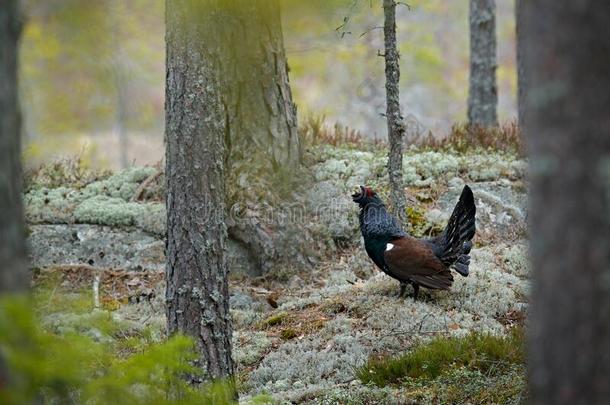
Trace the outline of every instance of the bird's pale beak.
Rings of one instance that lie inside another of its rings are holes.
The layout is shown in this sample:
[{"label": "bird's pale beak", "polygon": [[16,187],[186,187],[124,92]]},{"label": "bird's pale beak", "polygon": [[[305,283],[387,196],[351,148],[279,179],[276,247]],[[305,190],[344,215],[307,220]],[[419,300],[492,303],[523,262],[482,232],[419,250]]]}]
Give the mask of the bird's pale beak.
[{"label": "bird's pale beak", "polygon": [[364,193],[364,187],[362,186],[360,186],[360,190],[358,190],[353,194],[352,195],[353,201],[356,202],[363,197]]}]

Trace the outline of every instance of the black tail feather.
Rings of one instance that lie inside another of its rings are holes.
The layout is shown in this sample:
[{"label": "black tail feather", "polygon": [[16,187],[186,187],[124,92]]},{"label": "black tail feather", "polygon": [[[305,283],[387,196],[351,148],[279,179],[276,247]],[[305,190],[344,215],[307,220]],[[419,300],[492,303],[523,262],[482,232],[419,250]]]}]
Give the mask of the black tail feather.
[{"label": "black tail feather", "polygon": [[445,265],[451,266],[463,276],[467,276],[469,272],[468,266],[470,262],[470,258],[468,255],[473,246],[472,239],[475,235],[476,229],[475,221],[476,209],[474,202],[474,197],[471,189],[465,185],[458,202],[441,237],[437,239],[438,246],[437,255]]}]

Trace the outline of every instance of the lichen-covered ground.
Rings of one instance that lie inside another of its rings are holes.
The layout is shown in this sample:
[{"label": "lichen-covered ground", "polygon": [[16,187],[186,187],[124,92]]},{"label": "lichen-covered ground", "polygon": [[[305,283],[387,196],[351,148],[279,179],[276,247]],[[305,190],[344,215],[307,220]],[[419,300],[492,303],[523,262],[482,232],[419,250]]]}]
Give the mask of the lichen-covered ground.
[{"label": "lichen-covered ground", "polygon": [[[258,393],[269,393],[275,400],[299,403],[408,403],[413,400],[439,402],[430,396],[400,386],[379,387],[360,383],[355,371],[371,357],[398,355],[439,335],[467,335],[471,330],[502,335],[511,327],[523,322],[529,286],[525,228],[526,206],[525,161],[507,153],[480,150],[464,153],[408,148],[403,161],[408,202],[409,232],[419,236],[430,235],[442,229],[465,182],[473,188],[477,209],[477,234],[472,255],[471,272],[467,278],[457,276],[451,292],[423,292],[419,301],[397,298],[398,283],[378,272],[363,251],[357,227],[357,208],[349,196],[357,184],[369,184],[386,195],[385,151],[372,148],[365,150],[324,145],[308,151],[306,185],[295,194],[300,215],[293,217],[303,234],[275,234],[273,240],[285,239],[303,245],[298,260],[309,267],[293,266],[283,257],[281,278],[269,273],[257,278],[240,273],[240,262],[250,257],[240,249],[229,250],[229,261],[234,271],[231,277],[231,303],[234,325],[234,357],[238,367],[241,396],[244,402]],[[148,167],[82,180],[65,181],[66,175],[44,172],[34,179],[25,198],[32,260],[37,280],[59,273],[64,286],[68,284],[89,288],[99,276],[99,308],[79,315],[60,311],[45,317],[46,326],[61,330],[74,330],[79,317],[108,315],[122,323],[125,335],[132,336],[144,333],[151,339],[164,338],[163,278],[165,209],[162,197],[162,175],[157,168]],[[97,330],[78,330],[100,339],[116,339]],[[442,391],[442,383],[436,383],[434,389]]]}]

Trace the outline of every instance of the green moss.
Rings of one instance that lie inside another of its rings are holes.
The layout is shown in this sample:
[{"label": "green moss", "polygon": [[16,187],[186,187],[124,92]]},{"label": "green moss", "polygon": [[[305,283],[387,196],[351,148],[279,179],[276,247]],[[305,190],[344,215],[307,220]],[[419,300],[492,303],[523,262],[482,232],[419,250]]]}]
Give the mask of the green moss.
[{"label": "green moss", "polygon": [[442,231],[443,229],[439,223],[429,223],[425,210],[415,205],[411,205],[406,208],[406,210],[408,221],[408,233],[416,237],[431,236]]},{"label": "green moss", "polygon": [[461,367],[482,372],[498,371],[507,366],[523,364],[524,360],[523,346],[524,342],[523,329],[516,328],[506,337],[475,333],[460,337],[438,337],[406,354],[396,358],[371,359],[357,371],[358,377],[365,383],[371,382],[379,386],[384,386],[390,384],[399,384],[406,378],[424,378],[432,381],[449,370]]},{"label": "green moss", "polygon": [[284,340],[290,340],[295,338],[298,336],[298,332],[295,330],[291,328],[285,328],[287,329],[283,329],[280,333],[280,337]]},{"label": "green moss", "polygon": [[279,325],[287,318],[288,314],[288,313],[284,312],[280,312],[278,313],[273,315],[262,321],[262,325],[265,326],[274,326]]},{"label": "green moss", "polygon": [[413,401],[422,404],[516,404],[524,403],[526,398],[526,388],[525,367],[521,365],[513,365],[505,368],[500,372],[491,374],[463,367],[454,368],[442,373],[435,381],[419,378],[406,378],[401,387],[405,394]]}]

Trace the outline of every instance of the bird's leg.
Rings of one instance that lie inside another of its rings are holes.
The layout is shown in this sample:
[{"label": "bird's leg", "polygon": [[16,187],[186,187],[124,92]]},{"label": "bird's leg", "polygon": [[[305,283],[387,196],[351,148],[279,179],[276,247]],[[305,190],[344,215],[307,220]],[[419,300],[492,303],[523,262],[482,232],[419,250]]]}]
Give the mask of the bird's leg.
[{"label": "bird's leg", "polygon": [[419,284],[415,283],[413,283],[414,292],[413,297],[414,301],[417,301],[419,292]]},{"label": "bird's leg", "polygon": [[406,290],[407,284],[403,282],[401,282],[400,285],[400,291],[398,297],[399,298],[403,297],[403,294],[404,296]]}]

